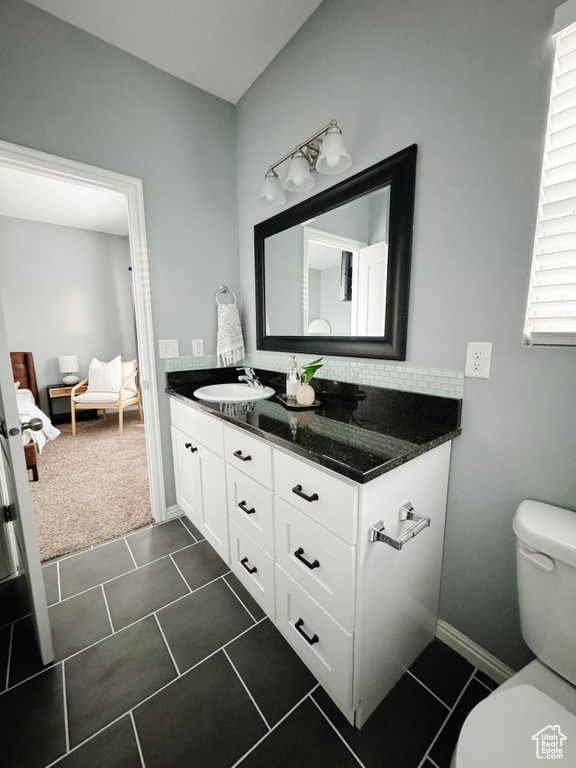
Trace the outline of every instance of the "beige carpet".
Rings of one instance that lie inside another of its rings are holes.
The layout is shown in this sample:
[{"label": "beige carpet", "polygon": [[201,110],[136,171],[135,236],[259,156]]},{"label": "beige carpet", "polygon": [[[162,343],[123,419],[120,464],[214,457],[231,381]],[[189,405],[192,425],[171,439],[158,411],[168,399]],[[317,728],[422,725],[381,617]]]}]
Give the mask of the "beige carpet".
[{"label": "beige carpet", "polygon": [[71,424],[57,425],[62,434],[44,447],[38,463],[39,481],[30,483],[41,558],[46,560],[81,549],[124,534],[132,530],[152,523],[145,445],[145,431],[139,419],[138,411],[127,411],[125,415],[125,429],[123,437],[118,434],[118,418],[116,413],[109,413],[106,420],[78,422],[76,438],[71,436]]}]

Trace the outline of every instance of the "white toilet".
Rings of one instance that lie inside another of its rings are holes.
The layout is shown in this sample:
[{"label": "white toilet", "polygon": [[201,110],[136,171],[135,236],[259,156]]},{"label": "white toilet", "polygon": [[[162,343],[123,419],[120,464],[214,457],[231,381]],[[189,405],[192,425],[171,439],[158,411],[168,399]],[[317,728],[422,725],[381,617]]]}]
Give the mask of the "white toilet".
[{"label": "white toilet", "polygon": [[523,501],[518,508],[512,525],[517,539],[517,573],[522,636],[537,658],[513,676],[471,711],[462,728],[452,763],[452,768],[527,768],[555,763],[563,768],[576,768],[576,513],[534,501]]}]

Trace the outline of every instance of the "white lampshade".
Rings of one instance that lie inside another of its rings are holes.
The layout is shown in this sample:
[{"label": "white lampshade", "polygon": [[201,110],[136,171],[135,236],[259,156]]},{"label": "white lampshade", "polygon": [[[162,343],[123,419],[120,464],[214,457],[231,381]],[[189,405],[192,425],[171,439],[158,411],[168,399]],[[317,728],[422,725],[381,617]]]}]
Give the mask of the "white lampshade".
[{"label": "white lampshade", "polygon": [[352,160],[345,147],[343,140],[341,131],[338,126],[334,125],[328,131],[322,143],[321,151],[316,164],[316,169],[323,174],[333,174],[340,173],[346,170],[351,166]]},{"label": "white lampshade", "polygon": [[61,373],[70,373],[79,371],[78,358],[76,355],[65,355],[58,358],[59,365],[59,369]]},{"label": "white lampshade", "polygon": [[66,373],[67,375],[62,378],[63,383],[70,385],[76,384],[80,378],[72,373],[79,371],[78,359],[76,355],[66,355],[64,356],[59,356],[58,360],[60,373]]},{"label": "white lampshade", "polygon": [[301,150],[297,150],[292,156],[289,166],[286,178],[284,182],[284,187],[291,191],[303,192],[312,189],[315,185],[315,181],[310,172],[308,160]]},{"label": "white lampshade", "polygon": [[260,199],[280,206],[286,202],[286,196],[283,190],[278,177],[274,170],[269,170],[265,177],[260,195]]}]

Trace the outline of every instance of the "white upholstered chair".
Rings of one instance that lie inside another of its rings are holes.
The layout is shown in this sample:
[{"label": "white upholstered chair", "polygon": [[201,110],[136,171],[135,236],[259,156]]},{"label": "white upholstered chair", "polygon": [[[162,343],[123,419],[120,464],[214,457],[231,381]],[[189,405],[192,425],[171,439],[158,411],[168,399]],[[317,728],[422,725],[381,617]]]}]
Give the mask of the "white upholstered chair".
[{"label": "white upholstered chair", "polygon": [[[140,418],[143,421],[143,413],[140,388],[137,383],[137,361],[121,362],[119,357],[109,363],[101,363],[94,358],[91,364],[88,377],[75,385],[71,392],[72,435],[76,436],[76,410],[102,410],[105,420],[107,410],[119,410],[119,434],[123,435],[123,410],[132,405],[138,405]],[[114,376],[118,377],[118,368],[121,372],[121,386],[115,388],[114,383]],[[111,375],[109,370],[102,376],[102,368],[115,365],[115,374]],[[80,393],[76,391],[89,385],[85,392]]]}]

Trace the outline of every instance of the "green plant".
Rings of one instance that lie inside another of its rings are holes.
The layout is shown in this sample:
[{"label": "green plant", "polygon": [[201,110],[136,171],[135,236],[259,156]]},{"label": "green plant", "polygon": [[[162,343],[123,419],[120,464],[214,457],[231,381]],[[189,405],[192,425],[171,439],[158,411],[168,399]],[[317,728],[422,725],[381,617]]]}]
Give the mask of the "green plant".
[{"label": "green plant", "polygon": [[301,366],[301,379],[303,384],[308,384],[315,374],[322,366],[322,362],[323,358],[322,357],[314,361],[305,365]]}]

